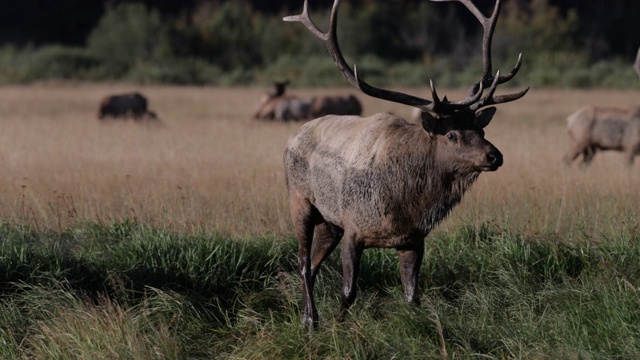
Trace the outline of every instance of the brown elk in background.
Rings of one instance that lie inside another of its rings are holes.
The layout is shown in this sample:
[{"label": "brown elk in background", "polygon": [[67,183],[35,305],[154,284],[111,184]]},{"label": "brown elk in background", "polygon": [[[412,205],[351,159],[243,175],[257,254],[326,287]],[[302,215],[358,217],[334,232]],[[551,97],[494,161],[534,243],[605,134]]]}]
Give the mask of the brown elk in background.
[{"label": "brown elk in background", "polygon": [[[640,154],[640,107],[625,109],[606,107],[599,107],[590,105],[581,108],[567,117],[567,128],[570,139],[570,149],[563,159],[567,165],[571,164],[576,158],[582,155],[582,164],[586,166],[590,164],[598,150],[610,150],[625,152],[627,165],[631,166],[636,155]],[[639,48],[633,68],[640,77],[640,48]]]},{"label": "brown elk in background", "polygon": [[288,141],[283,157],[294,232],[299,244],[298,260],[303,292],[303,320],[310,332],[317,326],[318,316],[313,294],[314,282],[322,263],[342,240],[341,250],[343,279],[339,320],[343,320],[356,295],[356,284],[362,252],[366,248],[395,248],[399,256],[402,286],[407,302],[419,303],[418,276],[424,251],[424,239],[461,199],[464,193],[483,171],[495,171],[503,164],[503,158],[498,149],[485,139],[483,128],[491,121],[496,107],[481,108],[518,99],[525,95],[529,88],[514,94],[494,96],[497,85],[509,81],[517,72],[521,63],[520,55],[513,70],[508,75],[492,74],[491,41],[500,9],[500,0],[496,1],[491,17],[487,18],[470,0],[458,0],[479,20],[483,28],[483,75],[470,87],[468,98],[455,102],[438,96],[432,83],[432,101],[393,91],[373,87],[358,77],[355,66],[353,72],[342,55],[337,42],[337,13],[339,0],[334,0],[328,32],[324,33],[313,23],[308,14],[308,4],[305,0],[302,13],[283,20],[301,22],[313,34],[323,42],[338,68],[350,83],[369,96],[419,108],[423,113],[421,127],[390,113],[380,113],[369,117],[329,115],[306,123]]},{"label": "brown elk in background", "polygon": [[293,95],[285,95],[286,87],[289,83],[289,80],[282,82],[275,82],[276,92],[261,97],[254,114],[254,118],[258,119],[291,121],[306,120],[331,114],[340,115],[361,115],[362,111],[362,105],[355,95],[341,96],[320,96],[314,97],[310,100],[305,100]]},{"label": "brown elk in background", "polygon": [[274,118],[285,121],[291,121],[308,120],[310,117],[311,102],[307,100],[292,96],[293,97],[287,97],[284,101],[280,101],[275,107]]},{"label": "brown elk in background", "polygon": [[302,99],[292,95],[285,95],[286,89],[290,82],[289,80],[279,82],[274,82],[275,92],[273,93],[264,95],[259,101],[253,118],[265,120],[305,120],[309,119],[311,105],[310,101]]},{"label": "brown elk in background", "polygon": [[324,96],[314,97],[311,101],[310,117],[313,118],[321,117],[327,115],[362,115],[362,104],[355,95],[347,95],[345,96]]},{"label": "brown elk in background", "polygon": [[157,116],[155,112],[147,110],[148,102],[146,97],[141,94],[136,92],[137,93],[131,93],[108,96],[102,100],[99,107],[98,118],[101,120],[105,120],[109,118],[126,118],[131,117],[136,120],[157,120]]},{"label": "brown elk in background", "polygon": [[589,165],[598,150],[612,150],[625,152],[628,166],[633,165],[634,157],[640,153],[640,107],[631,110],[590,106],[586,106],[571,114],[567,119],[567,128],[571,143],[569,152],[564,157],[565,164],[569,164],[582,154],[582,165]]},{"label": "brown elk in background", "polygon": [[258,102],[256,106],[256,110],[254,113],[254,118],[259,119],[275,119],[275,111],[276,107],[285,97],[286,87],[290,84],[289,80],[281,81],[282,82],[277,81],[273,83],[275,92],[269,94],[265,94]]}]

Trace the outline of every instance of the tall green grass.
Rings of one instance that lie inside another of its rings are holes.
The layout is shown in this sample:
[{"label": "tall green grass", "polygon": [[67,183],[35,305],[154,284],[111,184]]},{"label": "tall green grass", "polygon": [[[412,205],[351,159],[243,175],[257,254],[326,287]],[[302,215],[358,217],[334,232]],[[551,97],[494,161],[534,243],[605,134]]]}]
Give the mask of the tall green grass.
[{"label": "tall green grass", "polygon": [[339,256],[331,255],[317,280],[316,294],[321,320],[320,329],[310,337],[301,324],[299,280],[296,273],[296,240],[271,236],[244,238],[215,233],[177,233],[130,221],[104,225],[88,223],[60,232],[43,232],[8,224],[0,225],[0,359],[32,358],[63,359],[109,358],[200,359],[348,358],[355,359],[424,358],[635,358],[640,352],[640,248],[640,232],[625,232],[609,239],[563,239],[551,234],[534,237],[504,231],[496,225],[463,226],[449,234],[441,233],[426,239],[427,249],[422,269],[422,305],[418,307],[403,303],[396,254],[390,250],[366,250],[362,264],[358,297],[345,323],[335,322],[341,281]]}]

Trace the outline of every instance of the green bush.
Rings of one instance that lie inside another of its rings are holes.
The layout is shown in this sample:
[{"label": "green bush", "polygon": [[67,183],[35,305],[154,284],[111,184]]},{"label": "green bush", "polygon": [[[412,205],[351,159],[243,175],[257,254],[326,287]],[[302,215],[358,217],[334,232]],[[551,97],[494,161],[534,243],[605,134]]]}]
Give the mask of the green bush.
[{"label": "green bush", "polygon": [[493,51],[496,59],[504,61],[513,61],[517,56],[518,52],[522,52],[529,58],[544,54],[560,53],[561,55],[569,53],[576,53],[579,46],[579,19],[575,11],[571,10],[564,16],[557,6],[550,5],[548,0],[534,0],[526,3],[516,2],[510,2],[506,4],[495,33],[493,45]]},{"label": "green bush", "polygon": [[189,84],[204,85],[217,85],[222,83],[223,73],[218,67],[199,59],[193,58],[191,59],[171,59],[163,61],[144,62],[140,62],[134,65],[127,75],[127,79],[136,83],[153,84],[168,84],[185,85]]},{"label": "green bush", "polygon": [[[94,81],[117,80],[144,83],[233,85],[269,84],[276,79],[290,79],[297,87],[349,86],[334,64],[323,45],[299,23],[284,23],[280,14],[261,13],[247,0],[218,2],[206,1],[177,19],[163,17],[158,10],[139,3],[124,3],[108,6],[103,16],[87,38],[86,48],[54,45],[16,47],[11,45],[0,48],[0,83],[24,83],[42,80],[67,79]],[[478,80],[482,70],[480,27],[475,21],[469,26],[461,22],[461,13],[468,13],[464,8],[424,3],[415,8],[415,4],[384,3],[369,1],[356,8],[348,3],[342,4],[338,36],[343,53],[350,66],[357,65],[359,76],[376,87],[409,86],[427,87],[432,79],[437,87],[466,87]],[[577,88],[638,88],[637,78],[631,67],[632,59],[603,59],[593,62],[582,45],[578,30],[580,23],[575,11],[562,12],[546,0],[536,0],[529,3],[510,2],[505,4],[493,43],[493,71],[501,70],[503,74],[511,70],[519,51],[523,51],[523,64],[519,74],[509,82],[509,86],[547,86]],[[311,7],[311,16],[321,29],[328,27],[329,7]],[[294,14],[302,9],[288,9],[285,14]]]},{"label": "green bush", "polygon": [[89,75],[94,68],[100,63],[99,60],[85,49],[81,48],[70,48],[59,46],[48,46],[35,51],[30,58],[30,64],[27,65],[28,69],[26,80],[53,79],[67,79],[82,78]]},{"label": "green bush", "polygon": [[238,68],[245,68],[258,65],[263,61],[260,52],[260,34],[256,33],[252,18],[252,10],[250,4],[240,1],[224,2],[220,7],[211,7],[211,4],[206,3],[197,10],[193,17],[195,50],[199,56],[209,59],[226,70]]},{"label": "green bush", "polygon": [[124,75],[138,63],[167,58],[173,56],[169,33],[169,23],[163,20],[157,10],[149,9],[143,4],[135,3],[131,4],[122,4],[108,8],[98,24],[89,35],[87,41],[87,50],[112,72],[111,76],[120,77]]},{"label": "green bush", "polygon": [[624,59],[615,59],[607,61],[600,61],[589,67],[589,74],[598,74],[599,83],[594,85],[594,87],[639,89],[638,76],[628,62],[628,60]]},{"label": "green bush", "polygon": [[75,48],[54,45],[37,48],[31,47],[20,49],[10,46],[0,49],[0,82],[7,83],[20,83],[31,82],[40,80],[90,78],[93,71],[100,63],[98,59],[83,48]]}]

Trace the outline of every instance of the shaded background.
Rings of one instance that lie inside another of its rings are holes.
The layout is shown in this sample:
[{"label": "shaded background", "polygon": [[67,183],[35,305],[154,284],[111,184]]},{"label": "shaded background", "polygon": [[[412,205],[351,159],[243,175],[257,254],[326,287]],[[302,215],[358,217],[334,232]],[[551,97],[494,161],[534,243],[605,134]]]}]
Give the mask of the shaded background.
[{"label": "shaded background", "polygon": [[[236,85],[263,84],[279,78],[292,78],[295,84],[303,86],[345,85],[318,42],[298,24],[287,24],[280,21],[283,15],[299,13],[303,0],[170,1],[28,0],[6,2],[7,10],[0,12],[0,83],[20,83],[51,79],[76,79],[92,81],[119,80],[141,83]],[[630,67],[640,43],[640,32],[636,23],[640,17],[640,2],[629,0],[593,1],[567,0],[505,0],[494,43],[496,66],[505,70],[512,65],[518,52],[523,51],[525,55],[524,75],[520,81],[540,85],[575,87],[630,87],[638,86]],[[379,84],[418,86],[433,78],[443,85],[458,86],[477,76],[480,26],[462,5],[450,3],[434,3],[414,0],[394,1],[352,0],[342,2],[339,24],[341,44],[348,60],[357,62],[362,74]],[[332,1],[320,0],[311,3],[312,17],[322,28]],[[479,0],[475,2],[488,13],[494,0]]]}]

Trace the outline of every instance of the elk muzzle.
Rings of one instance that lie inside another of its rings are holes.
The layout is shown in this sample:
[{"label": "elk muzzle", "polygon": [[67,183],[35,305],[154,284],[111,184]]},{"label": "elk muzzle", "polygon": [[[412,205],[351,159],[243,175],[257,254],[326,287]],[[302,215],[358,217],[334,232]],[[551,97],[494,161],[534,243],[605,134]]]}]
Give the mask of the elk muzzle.
[{"label": "elk muzzle", "polygon": [[481,168],[482,171],[496,171],[499,167],[503,165],[503,156],[499,150],[493,147],[486,155],[485,160],[485,164]]}]

